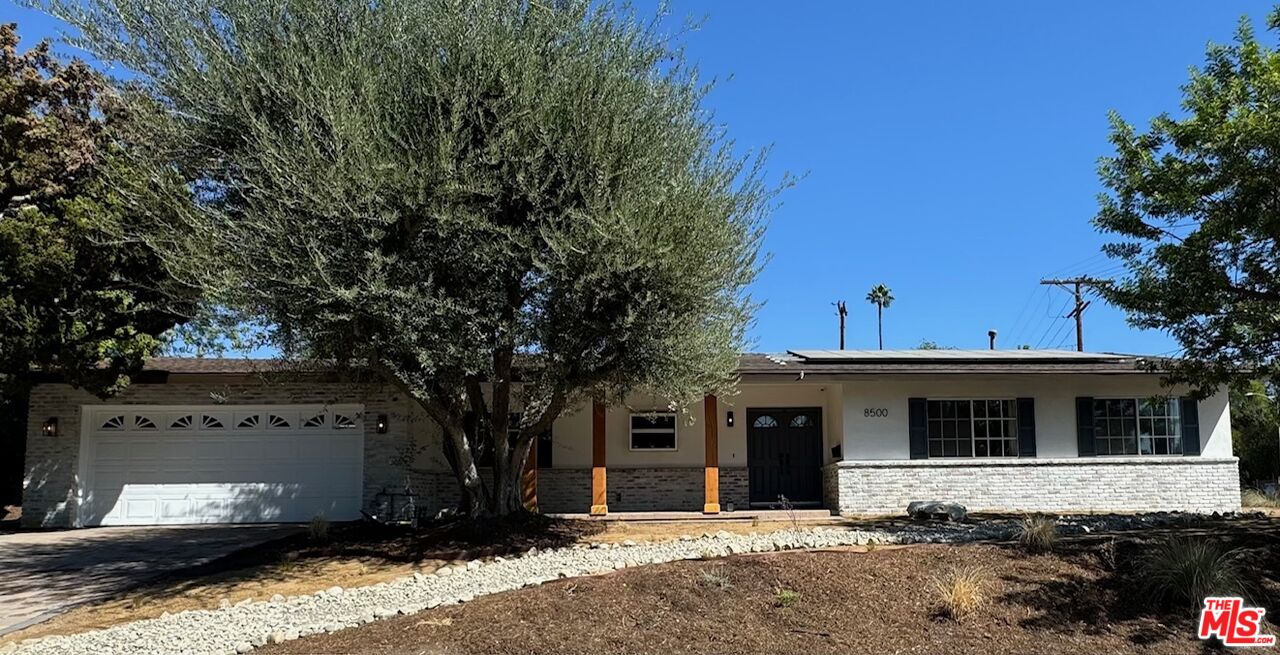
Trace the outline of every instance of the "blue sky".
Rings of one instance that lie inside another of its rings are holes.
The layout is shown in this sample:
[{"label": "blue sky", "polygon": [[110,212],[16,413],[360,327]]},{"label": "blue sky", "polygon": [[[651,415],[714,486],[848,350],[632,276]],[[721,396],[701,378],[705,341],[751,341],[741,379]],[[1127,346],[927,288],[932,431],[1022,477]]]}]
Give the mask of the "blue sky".
[{"label": "blue sky", "polygon": [[[770,169],[806,175],[784,195],[765,239],[772,258],[753,291],[764,304],[752,333],[759,351],[836,347],[835,299],[848,300],[848,347],[875,348],[875,308],[863,300],[870,286],[884,282],[898,298],[885,314],[885,347],[913,348],[923,339],[961,348],[985,348],[987,329],[999,329],[1001,346],[1074,347],[1074,330],[1064,314],[1068,294],[1036,284],[1043,275],[1116,274],[1117,266],[1098,253],[1105,240],[1088,222],[1096,211],[1096,159],[1109,153],[1106,114],[1112,108],[1139,125],[1162,111],[1177,111],[1189,67],[1201,64],[1208,42],[1230,42],[1241,14],[1253,18],[1260,33],[1270,2],[1129,1],[1068,3],[798,2],[674,0],[675,15],[708,16],[702,29],[684,38],[689,57],[722,82],[708,101],[741,146],[774,146]],[[1121,312],[1098,301],[1085,314],[1085,345],[1087,350],[1167,354],[1176,347],[1165,334],[1132,330]],[[56,31],[55,21],[0,0],[0,21],[17,21],[27,44]]]}]

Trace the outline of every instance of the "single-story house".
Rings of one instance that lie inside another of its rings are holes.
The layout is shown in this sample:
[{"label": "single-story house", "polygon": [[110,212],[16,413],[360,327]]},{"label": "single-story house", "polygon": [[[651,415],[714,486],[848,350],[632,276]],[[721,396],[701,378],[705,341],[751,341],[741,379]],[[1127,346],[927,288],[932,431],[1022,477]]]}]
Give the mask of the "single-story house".
[{"label": "single-story house", "polygon": [[[660,399],[635,395],[624,407],[580,406],[565,413],[537,443],[525,492],[542,512],[700,511],[710,513],[787,503],[845,514],[901,513],[911,500],[952,500],[979,511],[1234,511],[1241,507],[1237,460],[1232,453],[1229,403],[1225,390],[1200,401],[1161,385],[1160,377],[1137,356],[1038,350],[811,351],[742,355],[736,395],[708,398],[683,413],[671,413]],[[288,521],[356,519],[364,511],[387,513],[391,502],[428,512],[454,504],[459,491],[444,459],[440,431],[404,394],[391,385],[346,382],[319,373],[263,374],[271,365],[264,360],[156,358],[123,394],[104,400],[55,381],[35,386],[29,403],[23,518],[29,525],[72,526]]]}]

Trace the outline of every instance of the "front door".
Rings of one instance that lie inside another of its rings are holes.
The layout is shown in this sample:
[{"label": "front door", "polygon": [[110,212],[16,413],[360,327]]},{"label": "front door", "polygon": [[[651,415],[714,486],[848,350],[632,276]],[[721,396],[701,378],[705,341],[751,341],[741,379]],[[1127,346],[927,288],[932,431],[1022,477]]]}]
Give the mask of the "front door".
[{"label": "front door", "polygon": [[748,431],[747,458],[749,473],[749,499],[752,504],[776,504],[783,495],[792,503],[798,505],[821,504],[822,429],[820,408],[781,408],[777,409],[747,409]]}]

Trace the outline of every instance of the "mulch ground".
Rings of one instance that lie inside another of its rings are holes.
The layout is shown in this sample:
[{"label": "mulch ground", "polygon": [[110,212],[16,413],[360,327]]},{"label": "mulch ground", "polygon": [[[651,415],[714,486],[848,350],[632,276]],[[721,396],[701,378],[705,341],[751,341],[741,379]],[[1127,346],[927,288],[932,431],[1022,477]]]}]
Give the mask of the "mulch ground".
[{"label": "mulch ground", "polygon": [[[1127,563],[1142,546],[1130,540],[1108,548],[1107,539],[1075,540],[1049,555],[1030,555],[1011,545],[927,546],[857,552],[814,552],[755,555],[645,567],[484,597],[471,602],[261,649],[262,655],[373,654],[401,655],[662,653],[861,654],[946,653],[950,654],[1111,653],[1172,654],[1218,652],[1194,637],[1193,612],[1185,607],[1153,607]],[[988,603],[975,615],[958,622],[941,617],[932,581],[936,573],[962,565],[981,565],[989,574]],[[1276,598],[1278,563],[1274,537],[1265,535],[1251,546],[1269,600]],[[798,594],[790,604],[780,603],[780,590]]]}]

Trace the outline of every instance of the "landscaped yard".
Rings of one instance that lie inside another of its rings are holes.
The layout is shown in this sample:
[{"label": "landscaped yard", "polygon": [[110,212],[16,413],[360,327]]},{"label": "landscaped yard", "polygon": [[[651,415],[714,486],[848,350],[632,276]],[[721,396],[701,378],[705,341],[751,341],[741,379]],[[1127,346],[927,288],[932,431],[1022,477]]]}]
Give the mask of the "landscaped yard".
[{"label": "landscaped yard", "polygon": [[[1030,555],[1011,545],[922,546],[854,551],[764,554],[645,567],[485,597],[466,603],[264,648],[263,655],[331,653],[404,655],[430,653],[486,654],[715,653],[976,653],[1201,653],[1205,645],[1194,637],[1193,611],[1185,607],[1156,608],[1137,583],[1128,564],[1141,547],[1130,540],[1118,541],[1113,561],[1108,538],[1074,541],[1052,555]],[[986,579],[985,604],[960,622],[944,617],[933,579],[959,567],[979,567]],[[1276,598],[1279,565],[1273,536],[1248,540],[1269,598]]]},{"label": "landscaped yard", "polygon": [[[965,545],[874,546],[791,553],[775,552],[635,567],[601,575],[567,579],[381,621],[267,647],[263,653],[703,653],[981,653],[1074,652],[1197,653],[1203,645],[1194,638],[1193,611],[1184,604],[1157,603],[1141,584],[1140,556],[1169,536],[1208,540],[1237,552],[1256,585],[1256,600],[1265,607],[1278,606],[1280,592],[1280,522],[1262,516],[1215,519],[1168,515],[1143,517],[1091,517],[1060,522],[1072,526],[1051,554],[1033,554],[1012,540]],[[584,543],[683,540],[704,533],[764,533],[796,527],[788,521],[613,523],[538,519],[514,529],[457,524],[416,533],[359,525],[334,525],[324,535],[299,534],[164,577],[110,601],[83,607],[2,639],[0,643],[53,634],[71,634],[191,609],[211,609],[228,603],[309,594],[337,585],[349,589],[432,571],[445,564]],[[978,583],[981,600],[969,617],[950,619],[935,582],[959,570]],[[899,519],[827,521],[826,529],[935,530],[931,526]],[[1006,538],[1018,517],[994,516],[943,528],[948,531],[981,530]]]},{"label": "landscaped yard", "polygon": [[495,532],[489,529],[467,530],[460,524],[416,533],[364,524],[334,524],[322,541],[303,534],[244,550],[201,566],[167,574],[115,598],[79,607],[22,631],[0,636],[0,644],[51,635],[72,634],[188,610],[213,609],[223,604],[308,594],[334,586],[355,587],[375,584],[421,572],[429,573],[441,566],[479,558],[522,552],[534,546],[541,549],[580,543],[675,539],[692,531],[765,532],[790,527],[790,522],[755,522],[750,521],[634,523],[630,522],[562,521],[537,521],[524,532]]}]

